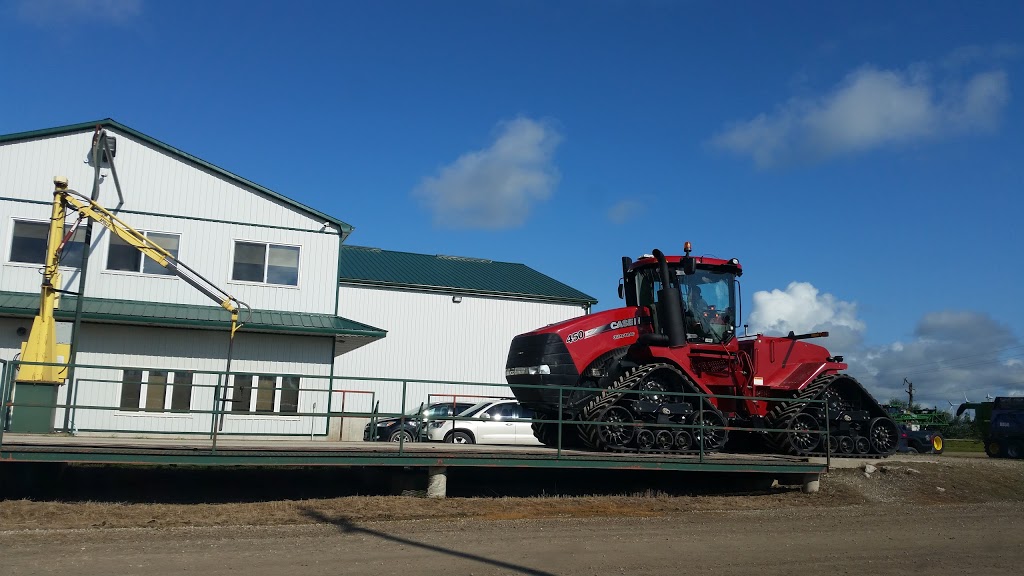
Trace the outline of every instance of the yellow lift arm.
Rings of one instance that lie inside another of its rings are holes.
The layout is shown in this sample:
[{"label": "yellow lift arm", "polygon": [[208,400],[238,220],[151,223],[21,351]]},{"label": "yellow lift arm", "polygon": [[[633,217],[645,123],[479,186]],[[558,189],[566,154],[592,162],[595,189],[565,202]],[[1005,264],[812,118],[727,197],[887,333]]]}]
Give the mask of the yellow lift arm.
[{"label": "yellow lift arm", "polygon": [[101,224],[122,240],[179,277],[227,310],[232,315],[228,353],[228,371],[236,331],[243,325],[239,323],[240,307],[250,308],[246,304],[228,293],[180,261],[173,255],[91,199],[69,188],[67,178],[56,177],[54,194],[43,273],[39,312],[35,318],[28,339],[22,346],[21,361],[29,363],[21,366],[16,381],[43,384],[62,384],[65,377],[68,345],[57,345],[54,314],[60,295],[60,259],[64,247],[76,230],[78,224],[65,234],[64,223],[69,209],[80,214],[80,219],[89,218]]}]

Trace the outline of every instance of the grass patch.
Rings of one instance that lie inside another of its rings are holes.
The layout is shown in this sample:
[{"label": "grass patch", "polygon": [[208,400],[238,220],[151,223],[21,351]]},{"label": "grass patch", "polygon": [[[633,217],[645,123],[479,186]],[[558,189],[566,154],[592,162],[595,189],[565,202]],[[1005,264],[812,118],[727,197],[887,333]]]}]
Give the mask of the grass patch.
[{"label": "grass patch", "polygon": [[944,451],[949,452],[984,452],[984,445],[982,441],[970,439],[944,439]]}]

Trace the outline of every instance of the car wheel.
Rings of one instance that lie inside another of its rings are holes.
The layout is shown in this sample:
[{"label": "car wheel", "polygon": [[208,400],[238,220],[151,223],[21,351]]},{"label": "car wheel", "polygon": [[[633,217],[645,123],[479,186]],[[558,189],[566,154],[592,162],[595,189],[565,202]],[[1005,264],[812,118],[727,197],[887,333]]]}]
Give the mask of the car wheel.
[{"label": "car wheel", "polygon": [[1017,459],[1022,457],[1021,446],[1015,443],[1009,443],[1006,448],[1006,456],[1013,459]]},{"label": "car wheel", "polygon": [[916,448],[912,447],[908,447],[906,450],[906,453],[911,454],[918,454],[919,452]]},{"label": "car wheel", "polygon": [[395,442],[410,442],[415,441],[413,437],[408,431],[404,430],[399,430],[391,434],[388,441]]},{"label": "car wheel", "polygon": [[474,442],[473,438],[468,433],[457,431],[450,434],[445,438],[445,442],[457,444],[473,444]]}]

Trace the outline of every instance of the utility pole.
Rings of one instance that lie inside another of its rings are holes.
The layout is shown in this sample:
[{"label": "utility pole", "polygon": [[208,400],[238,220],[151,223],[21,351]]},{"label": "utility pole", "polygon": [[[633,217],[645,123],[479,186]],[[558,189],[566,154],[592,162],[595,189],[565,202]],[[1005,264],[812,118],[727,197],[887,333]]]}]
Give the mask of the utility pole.
[{"label": "utility pole", "polygon": [[914,394],[913,383],[905,377],[904,380],[904,384],[908,386],[906,390],[905,390],[908,394],[909,399],[907,407],[908,411],[912,410],[913,404],[913,398]]}]

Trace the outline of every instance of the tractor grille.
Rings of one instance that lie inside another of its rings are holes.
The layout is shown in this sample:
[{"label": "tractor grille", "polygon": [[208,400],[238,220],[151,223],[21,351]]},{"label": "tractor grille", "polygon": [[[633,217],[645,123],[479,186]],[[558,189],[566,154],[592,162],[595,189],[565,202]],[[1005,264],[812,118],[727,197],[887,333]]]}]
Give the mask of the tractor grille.
[{"label": "tractor grille", "polygon": [[[565,344],[557,334],[536,334],[516,337],[511,345],[506,366],[506,378],[515,396],[521,403],[537,410],[545,411],[556,410],[559,402],[559,390],[556,386],[574,386],[579,379],[579,373]],[[546,365],[549,374],[533,373],[522,373],[522,370]],[[536,388],[524,388],[516,384],[544,386]],[[564,398],[568,397],[570,393],[564,392]],[[511,370],[517,373],[510,374]]]}]

